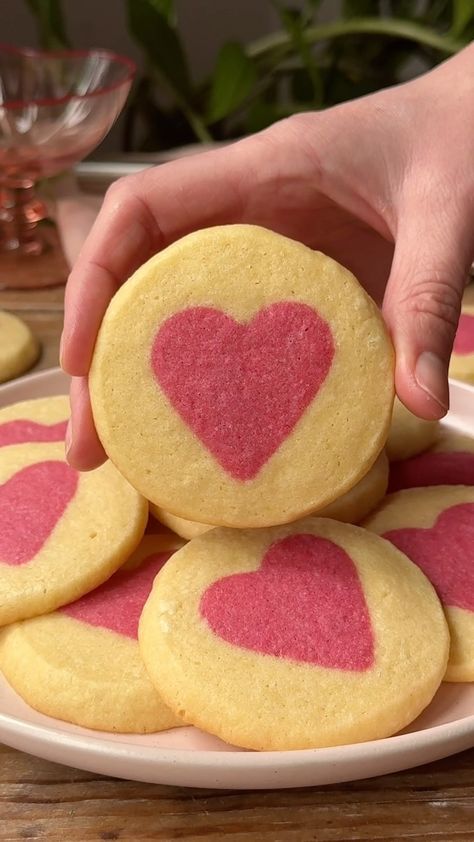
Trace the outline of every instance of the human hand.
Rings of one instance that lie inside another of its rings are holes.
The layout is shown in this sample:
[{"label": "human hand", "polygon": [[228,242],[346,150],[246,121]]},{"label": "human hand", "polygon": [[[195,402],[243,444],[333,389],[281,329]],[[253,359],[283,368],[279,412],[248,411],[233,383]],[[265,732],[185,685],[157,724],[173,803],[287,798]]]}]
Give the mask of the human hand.
[{"label": "human hand", "polygon": [[441,418],[448,406],[447,369],[466,279],[474,254],[474,239],[471,228],[474,206],[474,146],[473,47],[468,47],[456,57],[415,81],[321,112],[295,116],[261,133],[227,147],[170,163],[118,181],[109,189],[101,211],[73,269],[67,287],[61,362],[71,376],[72,427],[69,431],[68,460],[79,469],[92,469],[106,457],[95,432],[87,387],[87,376],[98,330],[109,301],[119,286],[149,257],[188,232],[211,225],[242,222],[262,225],[323,251],[349,268],[380,304],[396,348],[396,392],[409,409],[423,418]]}]

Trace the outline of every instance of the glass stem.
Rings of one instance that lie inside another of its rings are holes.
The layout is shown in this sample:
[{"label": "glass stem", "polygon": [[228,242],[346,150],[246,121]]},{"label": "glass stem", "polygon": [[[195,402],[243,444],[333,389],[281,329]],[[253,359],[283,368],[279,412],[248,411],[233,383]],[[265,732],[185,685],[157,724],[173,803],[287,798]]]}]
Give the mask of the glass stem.
[{"label": "glass stem", "polygon": [[21,178],[16,179],[12,178],[0,182],[0,250],[4,252],[16,252],[28,255],[39,255],[45,250],[46,246],[38,231],[38,223],[47,216],[46,206],[37,196],[35,190],[35,182],[30,179]]}]

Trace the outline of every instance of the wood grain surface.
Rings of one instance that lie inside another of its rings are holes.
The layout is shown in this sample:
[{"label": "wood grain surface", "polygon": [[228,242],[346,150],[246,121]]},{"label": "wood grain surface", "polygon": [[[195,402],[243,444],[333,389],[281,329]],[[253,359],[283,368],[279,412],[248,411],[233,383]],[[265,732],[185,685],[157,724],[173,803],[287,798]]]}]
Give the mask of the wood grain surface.
[{"label": "wood grain surface", "polygon": [[[234,842],[245,842],[251,838],[263,842],[343,842],[347,840],[449,842],[474,841],[474,750],[418,769],[376,779],[328,787],[283,791],[245,792],[226,792],[158,786],[106,778],[61,766],[0,746],[0,841],[35,839],[63,842],[88,842],[92,840],[192,840],[196,841],[230,839]],[[59,288],[34,292],[0,292],[0,308],[10,309],[25,319],[41,340],[44,353],[35,368],[46,368],[57,364],[63,305],[63,290]]]}]

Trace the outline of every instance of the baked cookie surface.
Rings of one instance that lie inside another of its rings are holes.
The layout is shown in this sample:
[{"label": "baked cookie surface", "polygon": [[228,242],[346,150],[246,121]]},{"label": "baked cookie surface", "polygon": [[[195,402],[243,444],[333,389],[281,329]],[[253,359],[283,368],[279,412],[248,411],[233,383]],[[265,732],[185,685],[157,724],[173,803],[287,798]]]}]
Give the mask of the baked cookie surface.
[{"label": "baked cookie surface", "polygon": [[438,486],[430,488],[416,488],[404,490],[388,496],[378,511],[366,521],[365,526],[390,541],[418,565],[432,583],[444,607],[451,635],[450,656],[445,681],[474,681],[474,488],[465,487]]},{"label": "baked cookie surface", "polygon": [[14,624],[0,631],[0,666],[7,680],[26,702],[44,714],[90,728],[111,731],[142,733],[162,730],[182,724],[164,704],[151,683],[139,654],[137,635],[139,617],[155,577],[177,546],[163,536],[146,535],[124,566],[102,585],[77,601],[50,614]]},{"label": "baked cookie surface", "polygon": [[388,543],[360,528],[326,519],[309,518],[296,524],[264,530],[242,531],[215,529],[194,540],[176,553],[159,575],[143,612],[139,629],[139,645],[150,677],[167,704],[184,720],[241,747],[264,750],[311,748],[363,741],[392,734],[414,719],[431,700],[446,670],[449,641],[445,617],[432,587],[420,570]]},{"label": "baked cookie surface", "polygon": [[0,625],[48,612],[79,597],[105,580],[123,563],[140,541],[146,525],[148,511],[146,502],[117,471],[109,461],[93,472],[79,474],[67,465],[64,458],[64,442],[25,444],[0,449]]},{"label": "baked cookie surface", "polygon": [[255,226],[238,225],[213,228],[191,234],[151,259],[117,292],[105,316],[96,345],[90,377],[93,412],[99,435],[110,458],[144,496],[166,511],[195,522],[241,527],[287,522],[332,502],[365,475],[383,448],[391,415],[393,396],[393,351],[379,312],[352,275],[329,258],[284,237]]}]

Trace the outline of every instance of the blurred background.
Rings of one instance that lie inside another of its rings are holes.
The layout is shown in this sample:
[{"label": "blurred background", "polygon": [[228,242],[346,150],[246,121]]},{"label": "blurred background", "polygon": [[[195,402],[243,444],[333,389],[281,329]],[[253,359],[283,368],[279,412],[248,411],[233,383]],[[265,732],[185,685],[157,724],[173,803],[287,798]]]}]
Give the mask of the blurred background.
[{"label": "blurred background", "polygon": [[23,46],[41,46],[49,49],[105,47],[134,59],[139,71],[124,113],[98,149],[93,151],[93,158],[110,157],[123,153],[150,153],[201,142],[224,141],[254,132],[295,111],[323,108],[415,76],[456,52],[474,37],[474,0],[300,0],[296,3],[279,0],[110,0],[0,0],[1,41]]}]

